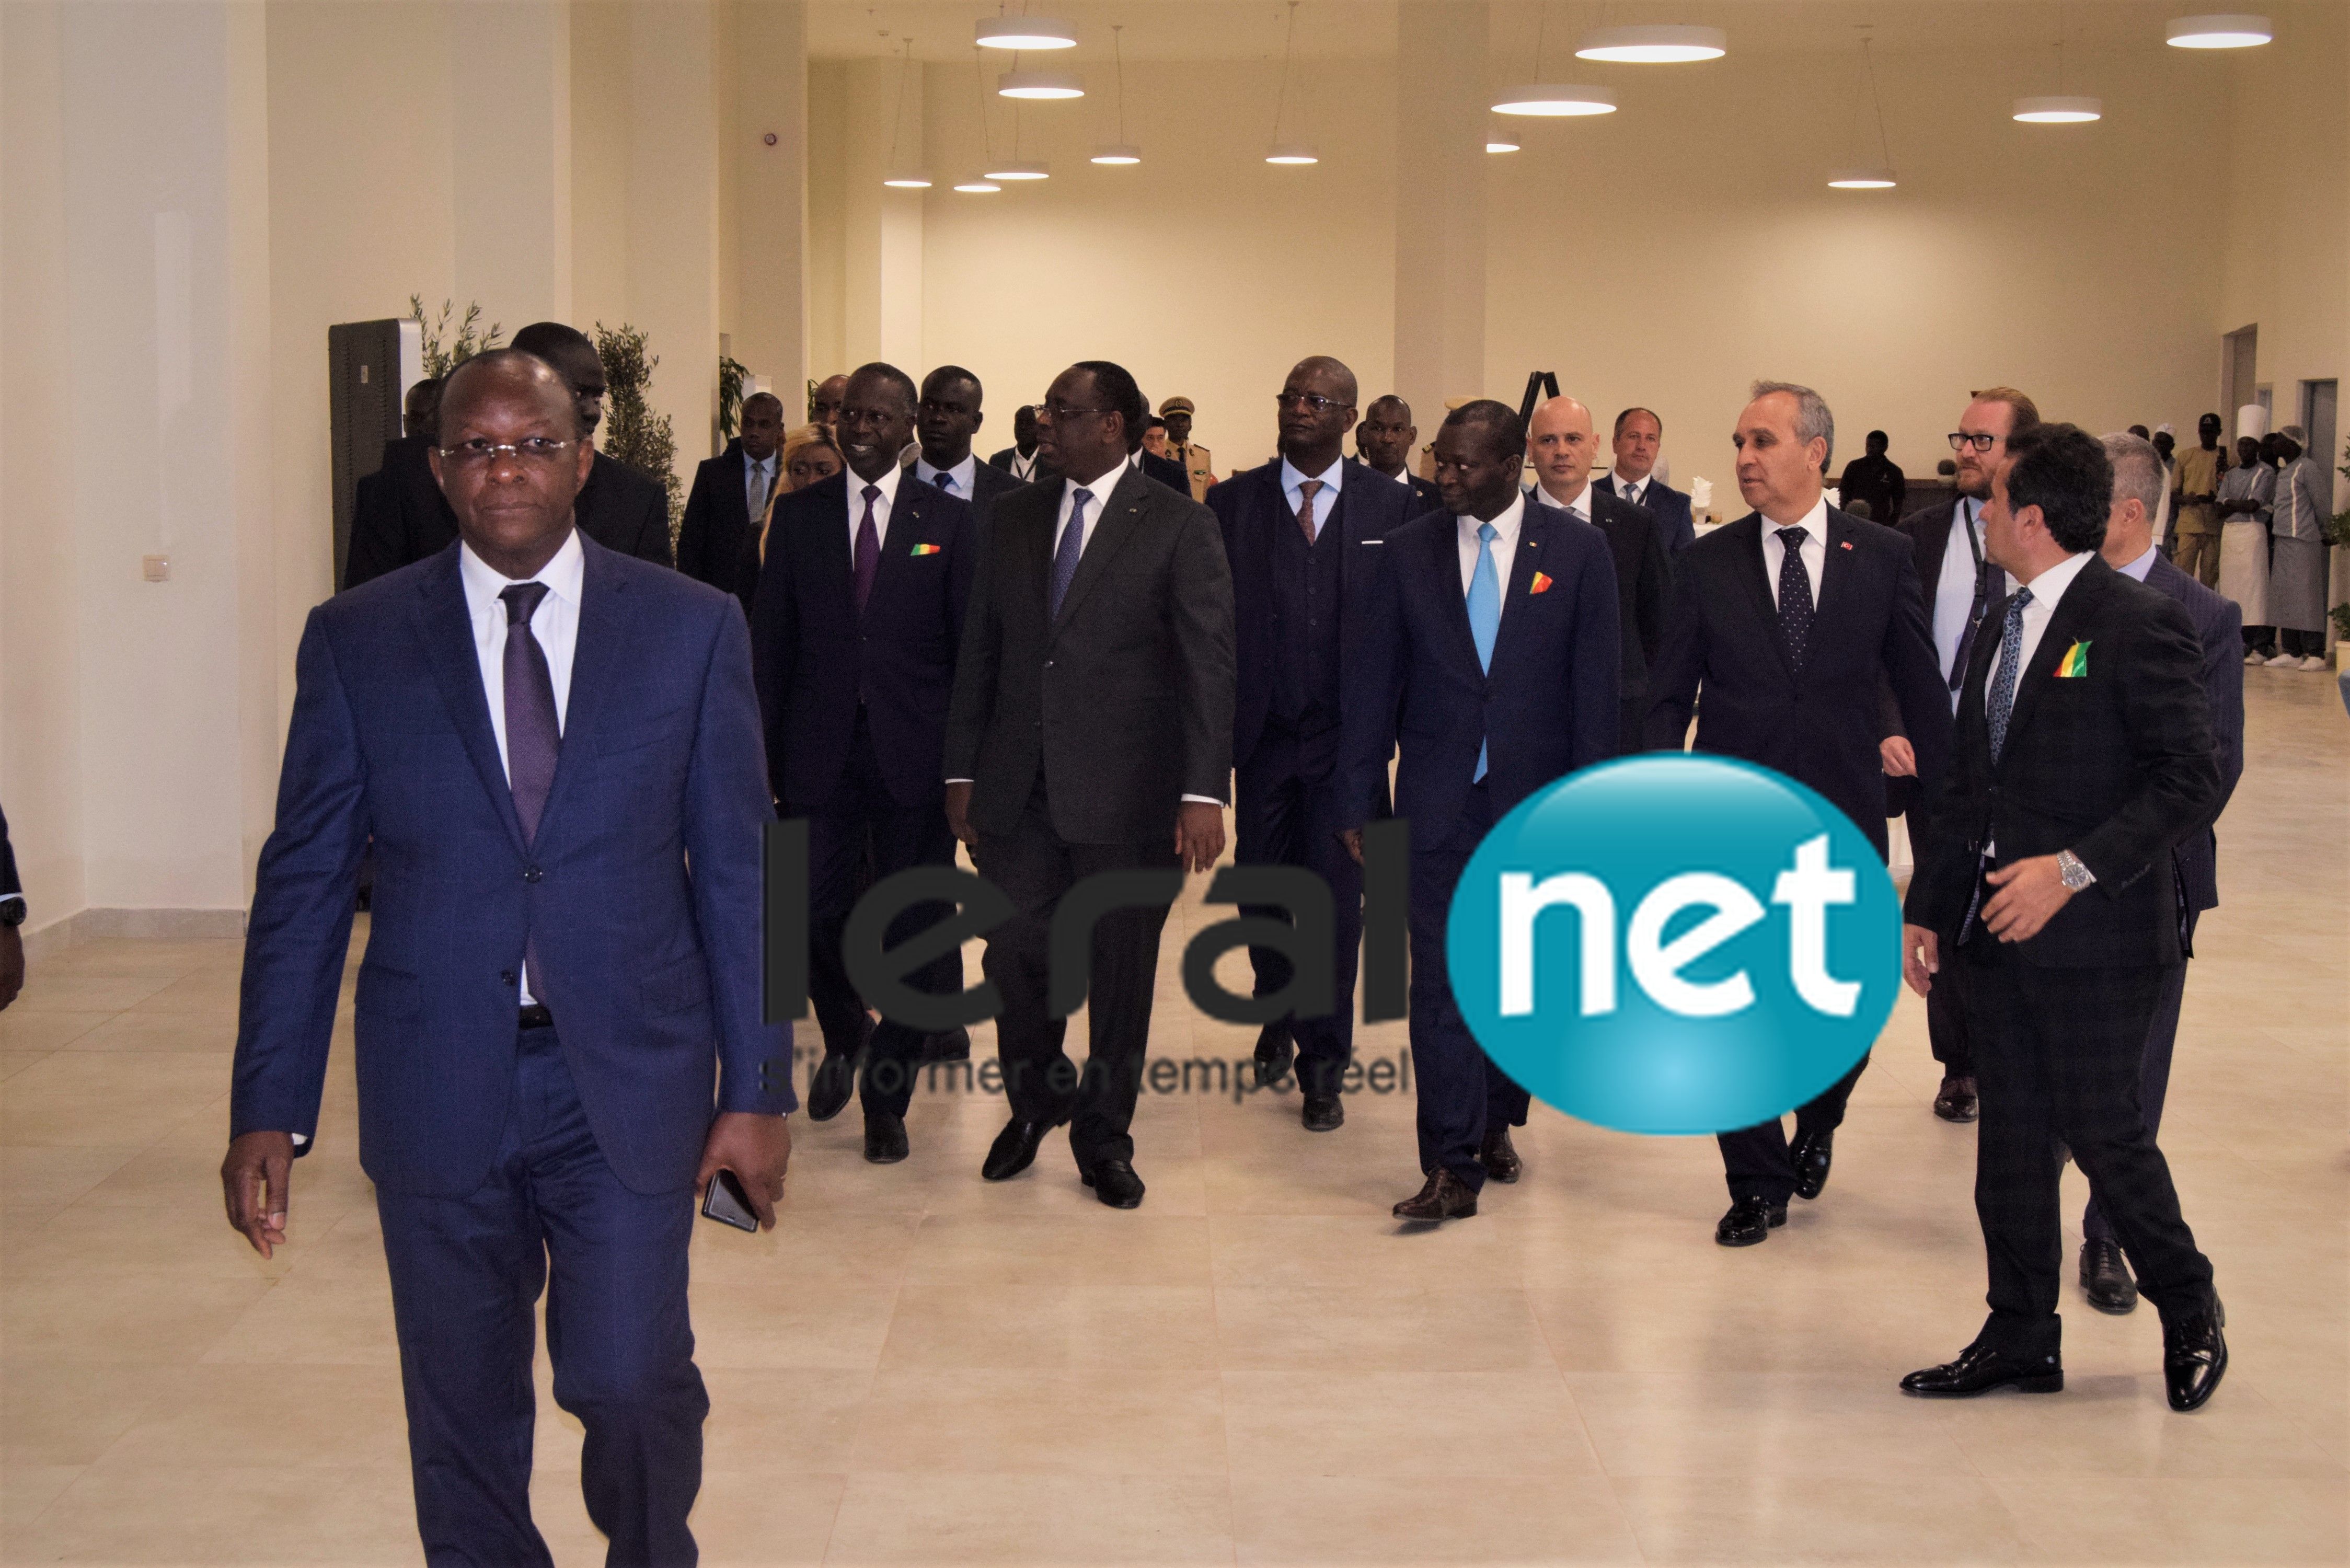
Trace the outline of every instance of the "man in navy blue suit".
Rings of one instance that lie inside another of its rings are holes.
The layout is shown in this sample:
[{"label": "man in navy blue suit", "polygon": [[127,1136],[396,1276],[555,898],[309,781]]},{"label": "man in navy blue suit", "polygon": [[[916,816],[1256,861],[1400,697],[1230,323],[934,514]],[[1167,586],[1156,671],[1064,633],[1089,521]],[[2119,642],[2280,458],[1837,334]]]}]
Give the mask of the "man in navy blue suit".
[{"label": "man in navy blue suit", "polygon": [[[868,1160],[892,1164],[908,1155],[904,1119],[926,1035],[889,1017],[874,1025],[844,965],[843,931],[868,867],[875,881],[916,867],[951,867],[956,844],[944,815],[941,762],[945,723],[978,545],[972,509],[898,465],[917,421],[916,386],[900,369],[876,362],[850,375],[837,424],[846,470],[776,502],[753,613],[753,635],[773,790],[785,815],[809,822],[810,994],[826,1044],[807,1096],[810,1117],[827,1120],[847,1104],[859,1050],[869,1044],[860,1089]],[[951,949],[908,977],[916,989],[947,995],[962,991],[961,955]],[[894,948],[952,912],[945,904],[921,904],[893,919],[885,942]]]},{"label": "man in navy blue suit", "polygon": [[1419,436],[1409,405],[1399,396],[1389,393],[1374,400],[1366,410],[1357,431],[1357,449],[1362,462],[1370,469],[1408,493],[1407,517],[1441,509],[1442,498],[1434,482],[1409,472],[1408,465]]},{"label": "man in navy blue suit", "polygon": [[1661,420],[1650,410],[1635,406],[1620,411],[1613,426],[1613,467],[1611,472],[1594,482],[1596,488],[1650,513],[1669,559],[1695,541],[1690,495],[1670,487],[1654,475],[1661,443]]},{"label": "man in navy blue suit", "polygon": [[583,1422],[582,1490],[614,1564],[690,1563],[707,1397],[691,1355],[686,1259],[698,1187],[732,1170],[764,1226],[784,1184],[792,1098],[786,1032],[761,1023],[761,835],[770,811],[746,630],[730,596],[583,539],[572,511],[594,456],[563,379],[533,355],[501,349],[467,361],[446,383],[434,468],[460,523],[460,543],[319,605],[303,635],[275,829],[261,854],[245,953],[224,1189],[229,1221],[265,1257],[286,1241],[292,1161],[314,1144],[359,856],[371,836],[377,867],[372,919],[354,1004],[360,1160],[376,1187],[406,1392],[416,1511],[431,1564],[552,1564],[530,1512],[535,1303],[544,1288],[556,1400]]},{"label": "man in navy blue suit", "polygon": [[[1384,535],[1407,517],[1408,491],[1341,454],[1344,435],[1356,423],[1357,386],[1351,369],[1334,358],[1315,356],[1293,368],[1277,400],[1279,458],[1211,487],[1206,502],[1218,517],[1232,577],[1238,641],[1234,736],[1235,864],[1298,866],[1326,880],[1335,901],[1337,1011],[1324,1017],[1273,1019],[1263,1026],[1255,1054],[1260,1083],[1276,1083],[1295,1055],[1305,1127],[1332,1131],[1344,1121],[1338,1085],[1351,1057],[1361,892],[1360,867],[1337,837],[1343,670],[1371,626],[1371,601]],[[1255,995],[1270,995],[1292,982],[1291,965],[1276,949],[1251,948]],[[1244,914],[1281,917],[1279,909],[1250,907]]]},{"label": "man in navy blue suit", "polygon": [[1342,823],[1357,853],[1399,738],[1394,814],[1411,823],[1409,1037],[1416,1079],[1421,1191],[1394,1207],[1397,1218],[1423,1222],[1473,1215],[1486,1176],[1514,1181],[1522,1168],[1506,1129],[1524,1121],[1527,1095],[1486,1058],[1464,1023],[1446,976],[1445,926],[1451,897],[1468,860],[1491,826],[1534,792],[1578,768],[1616,755],[1619,731],[1619,615],[1613,564],[1605,535],[1531,503],[1518,487],[1527,441],[1523,421],[1505,404],[1481,399],[1450,413],[1435,442],[1436,473],[1447,509],[1413,519],[1385,536],[1366,639],[1347,670]]}]

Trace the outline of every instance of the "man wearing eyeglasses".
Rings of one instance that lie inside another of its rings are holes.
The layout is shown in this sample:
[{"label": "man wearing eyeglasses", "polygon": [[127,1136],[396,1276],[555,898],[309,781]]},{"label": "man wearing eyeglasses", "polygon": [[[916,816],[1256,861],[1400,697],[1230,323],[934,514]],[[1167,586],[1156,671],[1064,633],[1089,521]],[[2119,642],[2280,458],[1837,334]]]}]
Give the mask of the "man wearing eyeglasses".
[{"label": "man wearing eyeglasses", "polygon": [[[1012,1116],[981,1167],[987,1180],[1004,1180],[1027,1168],[1047,1132],[1066,1122],[1080,1178],[1107,1206],[1131,1210],[1144,1199],[1130,1129],[1147,1046],[1160,933],[1183,870],[1206,871],[1222,852],[1233,733],[1234,617],[1232,580],[1213,512],[1140,474],[1130,462],[1148,410],[1132,376],[1113,362],[1082,361],[1057,376],[1038,412],[1039,455],[1060,478],[1000,497],[982,546],[950,708],[945,747],[945,815],[983,876],[1012,900],[1014,913],[989,931],[983,971],[1001,993],[996,1042]],[[1063,1047],[1067,1006],[1048,991],[1052,924],[1063,895],[1086,877],[1106,871],[1156,871],[1165,899],[1107,909],[1092,921],[1087,992],[1091,1054],[1081,1076]]]},{"label": "man wearing eyeglasses", "polygon": [[[1955,501],[1914,511],[1897,524],[1911,544],[1918,579],[1926,590],[1936,655],[1954,714],[1973,643],[1986,611],[2013,591],[2013,583],[1986,552],[1983,512],[1991,493],[1991,478],[2006,457],[2008,441],[2040,423],[2034,400],[2015,388],[2001,386],[1975,391],[1949,439],[1956,461]],[[1933,1106],[1937,1117],[1954,1123],[1973,1123],[1980,1112],[1960,975],[1928,996],[1929,1048],[1944,1073]],[[1881,714],[1883,766],[1887,778],[1887,816],[1902,815],[1917,801],[1917,760],[1896,704],[1886,701]]]}]

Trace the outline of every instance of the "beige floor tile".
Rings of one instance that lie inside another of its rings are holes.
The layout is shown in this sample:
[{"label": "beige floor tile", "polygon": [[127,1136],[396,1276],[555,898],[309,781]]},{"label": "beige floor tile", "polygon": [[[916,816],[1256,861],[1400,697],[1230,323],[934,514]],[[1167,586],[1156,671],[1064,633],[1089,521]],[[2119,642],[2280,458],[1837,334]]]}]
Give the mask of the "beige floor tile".
[{"label": "beige floor tile", "polygon": [[407,1469],[348,1469],[98,1465],[84,1473],[22,1532],[14,1544],[22,1560],[90,1565],[156,1564],[182,1568],[239,1568],[245,1564],[401,1564],[421,1563]]},{"label": "beige floor tile", "polygon": [[1046,1285],[1003,1286],[919,1283],[908,1286],[898,1298],[880,1366],[886,1370],[1014,1369],[1053,1370],[1094,1367],[1213,1372],[1219,1365],[1215,1296],[1205,1284],[1188,1286]]},{"label": "beige floor tile", "polygon": [[1907,1475],[1938,1477],[1968,1473],[1967,1457],[1950,1438],[1947,1407],[1902,1397],[1890,1379],[1814,1374],[1577,1373],[1565,1378],[1602,1466],[1614,1477],[1792,1476],[1890,1479]]},{"label": "beige floor tile", "polygon": [[962,1214],[928,1217],[918,1235],[907,1276],[909,1282],[937,1284],[1198,1284],[1207,1277],[1210,1221],[1203,1217],[1152,1214],[1149,1210],[1121,1212],[1091,1202],[1064,1218]]},{"label": "beige floor tile", "polygon": [[159,1392],[159,1371],[151,1366],[66,1364],[24,1356],[0,1362],[0,1469],[11,1472],[21,1467],[84,1466],[97,1460],[151,1407]]},{"label": "beige floor tile", "polygon": [[1524,1293],[1512,1289],[1438,1289],[1388,1285],[1329,1289],[1230,1285],[1215,1292],[1222,1360],[1227,1370],[1322,1369],[1336,1372],[1415,1371],[1438,1366],[1473,1372],[1524,1368],[1550,1374],[1555,1364]]},{"label": "beige floor tile", "polygon": [[206,1365],[255,1366],[362,1366],[375,1369],[380,1376],[398,1378],[399,1355],[387,1281],[315,1276],[296,1266],[240,1316],[201,1358]]},{"label": "beige floor tile", "polygon": [[1223,1375],[1227,1438],[1237,1475],[1303,1474],[1326,1478],[1382,1476],[1416,1480],[1596,1476],[1600,1467],[1569,1391],[1558,1378],[1535,1372],[1464,1372],[1449,1367],[1409,1372],[1228,1372]]},{"label": "beige floor tile", "polygon": [[894,1284],[829,1283],[819,1280],[778,1280],[766,1290],[699,1291],[691,1304],[698,1362],[702,1367],[794,1368],[869,1371],[878,1366],[898,1289]]},{"label": "beige floor tile", "polygon": [[2323,1564],[2350,1559],[2350,1514],[2340,1479],[2208,1478],[2189,1484],[2176,1479],[2095,1478],[2064,1475],[1996,1480],[1989,1483],[2020,1529],[2031,1561],[2045,1563],[2227,1563]]},{"label": "beige floor tile", "polygon": [[2062,1396],[2024,1399],[1988,1398],[1954,1402],[1948,1407],[1947,1430],[1977,1472],[1992,1479],[2030,1480],[2054,1476],[2168,1477],[2189,1482],[2210,1479],[2335,1479],[2350,1495],[2350,1471],[2233,1370],[2208,1407],[2188,1418],[2168,1409],[2158,1368],[2134,1377],[2070,1376]]},{"label": "beige floor tile", "polygon": [[[132,1010],[120,1012],[66,1044],[62,1048],[81,1051],[187,1052],[227,1056],[234,1053],[236,1038],[234,1011],[224,1022],[208,1015],[193,1015],[182,1012]],[[227,1069],[225,1062],[218,1069],[225,1082]]]},{"label": "beige floor tile", "polygon": [[16,1535],[82,1474],[87,1467],[76,1465],[8,1465],[0,1469],[0,1561],[13,1563],[28,1561],[16,1547]]},{"label": "beige floor tile", "polygon": [[1613,1484],[1649,1563],[2012,1563],[2021,1560],[2017,1526],[1989,1483],[1970,1475],[1864,1478],[1749,1475],[1735,1477],[1620,1477]]},{"label": "beige floor tile", "polygon": [[1233,1487],[1234,1531],[1241,1564],[1366,1565],[1369,1568],[1400,1568],[1406,1564],[1507,1564],[1640,1562],[1639,1549],[1606,1480],[1594,1476],[1536,1480],[1502,1476],[1473,1481],[1404,1487],[1390,1476],[1314,1476],[1285,1469],[1236,1477]]},{"label": "beige floor tile", "polygon": [[71,1012],[109,1014],[130,1007],[172,984],[171,977],[68,974],[28,976],[28,982],[11,1007],[10,1012],[28,1014]]},{"label": "beige floor tile", "polygon": [[76,1146],[0,1146],[0,1228],[42,1225],[139,1155],[140,1146],[125,1144]]},{"label": "beige floor tile", "polygon": [[149,1052],[78,1052],[61,1049],[0,1085],[0,1144],[44,1146],[145,1143],[203,1114],[229,1087],[224,1064],[205,1054]]},{"label": "beige floor tile", "polygon": [[849,1476],[825,1562],[841,1568],[899,1563],[913,1568],[964,1568],[968,1565],[1170,1568],[1180,1564],[1231,1564],[1233,1561],[1232,1491],[1223,1477],[1148,1475],[1017,1475],[908,1471]]},{"label": "beige floor tile", "polygon": [[0,1014],[0,1051],[13,1055],[21,1053],[39,1054],[57,1049],[116,1016],[111,1010],[71,1011],[31,1011],[14,1005]]},{"label": "beige floor tile", "polygon": [[1221,1385],[1213,1373],[1131,1371],[1091,1366],[1075,1371],[887,1371],[878,1376],[858,1428],[851,1470],[976,1470],[1070,1475],[1222,1476],[1227,1471]]},{"label": "beige floor tile", "polygon": [[155,1376],[156,1397],[138,1421],[106,1452],[100,1462],[109,1467],[167,1468],[200,1455],[236,1459],[239,1464],[285,1469],[316,1468],[359,1469],[402,1467],[408,1459],[400,1379],[372,1366],[245,1364],[172,1368]]},{"label": "beige floor tile", "polygon": [[729,1462],[741,1468],[764,1467],[774,1472],[844,1472],[875,1380],[869,1372],[795,1368],[785,1369],[704,1366],[702,1371],[712,1407],[704,1430],[707,1463]]},{"label": "beige floor tile", "polygon": [[784,1568],[792,1564],[815,1564],[823,1563],[847,1480],[838,1474],[800,1474],[769,1469],[707,1469],[691,1521],[704,1568]]},{"label": "beige floor tile", "polygon": [[266,1278],[225,1275],[183,1278],[160,1272],[112,1274],[102,1281],[81,1278],[53,1278],[0,1282],[0,1345],[10,1361],[45,1361],[60,1366],[166,1366],[192,1364],[221,1340],[270,1286]]}]

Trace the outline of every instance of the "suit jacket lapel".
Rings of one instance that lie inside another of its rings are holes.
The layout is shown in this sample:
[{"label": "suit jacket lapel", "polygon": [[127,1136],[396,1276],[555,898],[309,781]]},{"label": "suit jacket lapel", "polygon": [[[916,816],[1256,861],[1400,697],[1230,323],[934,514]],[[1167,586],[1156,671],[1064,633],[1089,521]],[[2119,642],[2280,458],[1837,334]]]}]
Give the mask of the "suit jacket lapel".
[{"label": "suit jacket lapel", "polygon": [[867,608],[882,597],[885,583],[893,583],[908,568],[897,559],[902,556],[910,560],[910,549],[920,537],[929,488],[912,477],[910,468],[903,472],[880,544],[874,590]]},{"label": "suit jacket lapel", "polygon": [[1793,673],[1780,633],[1778,614],[1762,544],[1764,524],[1760,513],[1752,513],[1729,527],[1749,531],[1741,550],[1747,564],[1739,571],[1752,603],[1760,619],[1765,642],[1771,648],[1781,667],[1792,679]]},{"label": "suit jacket lapel", "polygon": [[1472,683],[1482,681],[1483,672],[1478,659],[1473,632],[1467,615],[1465,592],[1461,589],[1459,554],[1459,521],[1449,512],[1441,514],[1444,526],[1430,531],[1428,556],[1419,570],[1424,574],[1439,604],[1439,617],[1447,628],[1444,634],[1451,657]]},{"label": "suit jacket lapel", "polygon": [[[1507,567],[1502,619],[1496,636],[1492,662],[1497,668],[1523,634],[1513,630],[1526,620],[1525,603],[1532,594],[1532,583],[1543,559],[1541,553],[1550,537],[1558,513],[1529,495],[1525,503],[1513,558]],[[1462,619],[1466,623],[1465,597]]]},{"label": "suit jacket lapel", "polygon": [[582,752],[593,748],[609,722],[609,697],[621,671],[629,667],[622,655],[631,629],[634,607],[619,573],[611,569],[611,554],[586,540],[582,597],[556,770],[540,821],[539,836],[544,838],[579,775],[589,765],[581,760]]},{"label": "suit jacket lapel", "polygon": [[[2058,602],[2032,656],[2019,678],[2008,726],[2008,744],[2002,753],[2002,760],[2014,753],[2014,736],[2035,711],[2041,692],[2054,678],[2055,668],[2077,639],[2078,631],[2094,614],[2108,583],[2112,569],[2098,571],[2103,563],[2094,558],[2081,568]],[[1991,627],[1987,618],[1986,626],[1995,645],[2004,626]]]},{"label": "suit jacket lapel", "polygon": [[525,849],[507,777],[498,752],[458,562],[462,545],[452,545],[441,553],[421,582],[416,607],[418,629],[432,669],[465,750],[517,850]]},{"label": "suit jacket lapel", "polygon": [[[1107,570],[1109,561],[1140,525],[1144,503],[1150,499],[1145,486],[1149,483],[1137,468],[1128,467],[1105,499],[1095,485],[1083,486],[1092,491],[1100,508],[1099,519],[1084,548],[1055,626],[1066,625],[1093,587]],[[1047,545],[1048,597],[1051,548]]]}]

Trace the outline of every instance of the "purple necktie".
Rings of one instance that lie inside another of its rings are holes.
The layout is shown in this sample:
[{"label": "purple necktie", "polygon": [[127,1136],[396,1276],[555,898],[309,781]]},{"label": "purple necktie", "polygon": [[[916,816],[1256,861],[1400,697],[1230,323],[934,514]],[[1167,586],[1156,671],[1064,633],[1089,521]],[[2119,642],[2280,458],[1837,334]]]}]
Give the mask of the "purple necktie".
[{"label": "purple necktie", "polygon": [[854,554],[854,589],[857,607],[861,618],[874,585],[879,556],[879,541],[874,509],[882,493],[879,486],[868,484],[863,490],[865,507],[856,537]]},{"label": "purple necktie", "polygon": [[[512,585],[500,593],[508,613],[508,633],[504,650],[503,675],[508,777],[517,817],[526,846],[534,842],[556,767],[560,740],[551,675],[545,653],[530,628],[531,618],[549,590],[545,583],[534,581]],[[547,1000],[536,959],[535,942],[526,936],[525,960],[530,996],[542,1004]]]},{"label": "purple necktie", "polygon": [[1048,618],[1056,620],[1066,595],[1075,576],[1084,547],[1084,511],[1093,497],[1088,490],[1077,489],[1073,493],[1071,511],[1052,562],[1051,569]]}]

